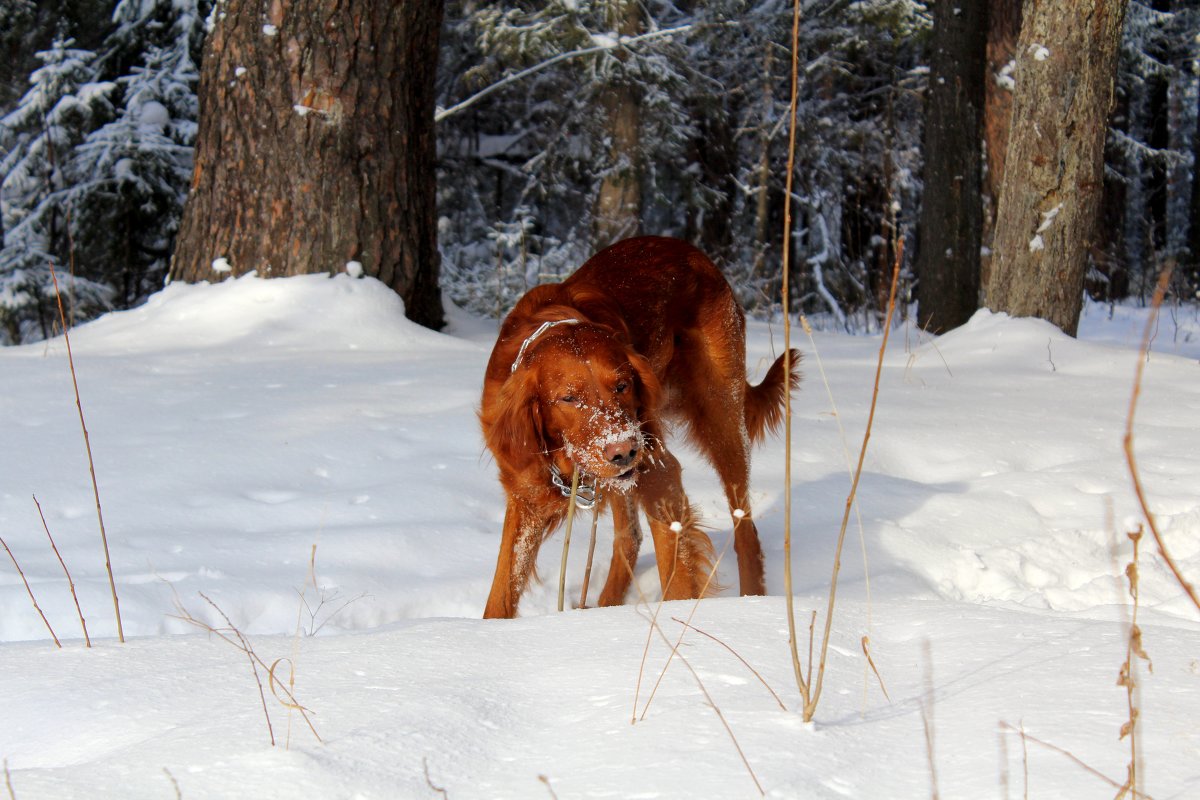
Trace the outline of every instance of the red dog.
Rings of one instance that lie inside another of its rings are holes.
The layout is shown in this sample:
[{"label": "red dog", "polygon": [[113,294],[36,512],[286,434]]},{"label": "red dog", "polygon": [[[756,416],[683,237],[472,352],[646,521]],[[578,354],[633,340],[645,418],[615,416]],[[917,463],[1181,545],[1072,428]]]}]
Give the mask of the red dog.
[{"label": "red dog", "polygon": [[742,595],[765,593],[762,554],[748,499],[750,445],[779,424],[787,386],[797,386],[799,353],[792,351],[793,375],[786,379],[782,355],[758,387],[745,380],[745,318],[722,274],[698,249],[676,239],[646,237],[624,240],[598,253],[563,283],[538,286],[524,296],[503,323],[486,371],[480,416],[485,440],[496,460],[508,501],[497,568],[484,614],[488,619],[513,617],[541,544],[565,518],[573,469],[581,470],[580,496],[612,509],[615,531],[612,562],[598,603],[603,606],[621,604],[629,585],[642,536],[637,517],[639,506],[649,518],[664,599],[697,598],[709,584],[714,551],[683,491],[680,465],[663,444],[663,421],[684,423],[687,434],[718,471],[732,513]]}]

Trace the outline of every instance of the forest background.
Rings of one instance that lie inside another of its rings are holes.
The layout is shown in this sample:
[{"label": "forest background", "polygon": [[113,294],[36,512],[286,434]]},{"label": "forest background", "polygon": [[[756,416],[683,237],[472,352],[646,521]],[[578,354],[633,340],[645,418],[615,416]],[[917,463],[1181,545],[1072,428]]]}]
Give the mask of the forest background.
[{"label": "forest background", "polygon": [[[750,313],[768,317],[779,310],[792,10],[780,0],[626,4],[575,0],[528,3],[452,0],[442,6],[436,85],[437,236],[441,289],[451,301],[477,313],[500,317],[530,285],[561,279],[605,243],[638,232],[677,236],[695,242],[722,266]],[[67,282],[75,321],[139,304],[165,284],[193,174],[201,59],[216,10],[208,0],[0,0],[0,221],[0,344],[48,339],[57,324],[50,264]],[[859,332],[878,329],[898,236],[909,239],[902,286],[910,314],[921,291],[922,242],[938,222],[920,217],[929,157],[926,133],[933,54],[938,3],[907,0],[839,0],[805,5],[801,24],[791,303],[830,327]],[[1174,263],[1173,301],[1194,302],[1200,282],[1200,189],[1192,169],[1200,152],[1200,5],[1194,0],[1129,0],[1107,135],[1099,233],[1088,245],[1086,290],[1094,299],[1146,301],[1162,265]],[[987,45],[980,137],[980,271],[985,277],[1005,150],[1021,0],[990,1],[984,30],[970,32]],[[296,105],[296,114],[320,113],[320,97]],[[344,261],[309,265],[308,271],[343,271]],[[947,328],[925,313],[923,323],[935,330]],[[213,258],[212,279],[228,266]]]}]

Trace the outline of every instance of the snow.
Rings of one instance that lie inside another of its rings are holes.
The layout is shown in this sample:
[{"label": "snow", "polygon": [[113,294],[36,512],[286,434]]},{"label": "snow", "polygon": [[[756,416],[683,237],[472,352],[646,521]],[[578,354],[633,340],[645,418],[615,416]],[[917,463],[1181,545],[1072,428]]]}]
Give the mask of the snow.
[{"label": "snow", "polygon": [[[1139,518],[1120,447],[1146,309],[1088,305],[1077,341],[1042,322],[980,312],[965,326],[935,340],[909,327],[893,333],[859,496],[862,529],[853,521],[842,563],[828,666],[814,724],[802,722],[788,651],[782,580],[784,450],[778,439],[756,448],[752,502],[766,557],[769,597],[665,603],[656,621],[673,641],[686,621],[735,649],[781,697],[785,711],[740,660],[713,639],[691,632],[679,649],[735,734],[753,778],[689,669],[676,657],[637,724],[668,653],[649,626],[658,578],[647,540],[635,585],[649,597],[618,608],[554,612],[561,533],[540,550],[541,583],[526,592],[518,620],[482,621],[504,514],[503,497],[474,416],[496,325],[453,312],[448,334],[409,324],[397,297],[376,281],[340,275],[169,286],[144,305],[74,329],[71,341],[128,642],[118,643],[64,340],[0,350],[0,529],[64,646],[56,649],[9,562],[0,563],[0,749],[16,798],[376,798],[573,797],[750,798],[761,785],[770,798],[927,798],[934,776],[944,797],[1111,797],[1116,789],[1043,741],[1120,783],[1128,760],[1126,696],[1115,680],[1125,656],[1129,616],[1127,528]],[[802,638],[814,609],[821,633],[836,534],[868,408],[879,338],[817,333],[816,350],[804,339],[806,379],[793,404],[794,590]],[[1151,505],[1185,576],[1200,580],[1200,326],[1194,306],[1163,309],[1142,386],[1134,444]],[[1154,673],[1138,665],[1139,741],[1146,792],[1158,798],[1199,794],[1200,614],[1184,598],[1147,537],[1141,546],[1139,621]],[[212,626],[224,625],[199,592],[222,608],[284,685],[288,671],[322,741],[276,699],[259,669],[277,744],[273,748],[247,655],[178,619],[177,603]],[[737,586],[727,507],[718,479],[694,452],[677,443],[689,493],[721,553],[720,583]],[[749,371],[759,377],[781,346],[779,326],[749,324]],[[94,647],[85,648],[69,590],[32,503],[35,493],[78,591]],[[586,548],[575,539],[566,594],[578,599]],[[612,524],[602,520],[592,602],[604,577]],[[831,408],[816,355],[838,406]]]}]

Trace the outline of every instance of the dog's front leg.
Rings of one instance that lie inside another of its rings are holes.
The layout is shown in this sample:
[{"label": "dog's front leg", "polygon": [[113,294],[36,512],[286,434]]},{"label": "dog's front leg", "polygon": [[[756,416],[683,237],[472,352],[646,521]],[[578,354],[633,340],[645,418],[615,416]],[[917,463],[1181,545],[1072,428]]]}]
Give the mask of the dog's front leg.
[{"label": "dog's front leg", "polygon": [[549,522],[543,515],[536,513],[534,506],[510,496],[507,506],[501,544],[492,586],[484,612],[484,618],[510,618],[515,617],[519,600],[536,562],[536,556]]},{"label": "dog's front leg", "polygon": [[614,526],[613,554],[606,582],[597,603],[602,607],[622,604],[633,577],[635,566],[643,535],[638,520],[638,509],[634,493],[616,493],[608,502],[613,514]]},{"label": "dog's front leg", "polygon": [[639,498],[649,522],[664,600],[697,598],[715,592],[718,587],[712,583],[713,551],[711,540],[698,526],[698,516],[689,503],[682,486],[680,465],[673,455],[660,449],[654,467],[640,476],[638,486]]}]

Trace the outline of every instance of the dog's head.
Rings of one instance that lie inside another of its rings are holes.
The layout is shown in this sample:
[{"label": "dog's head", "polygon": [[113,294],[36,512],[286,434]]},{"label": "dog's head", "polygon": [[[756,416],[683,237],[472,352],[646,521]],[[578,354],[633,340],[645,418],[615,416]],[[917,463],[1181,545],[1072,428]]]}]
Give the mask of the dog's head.
[{"label": "dog's head", "polygon": [[500,391],[487,430],[488,446],[511,463],[522,463],[524,454],[550,460],[564,475],[570,475],[574,466],[606,485],[619,489],[631,487],[648,449],[658,434],[656,418],[660,387],[646,359],[622,344],[612,329],[586,322],[558,325],[529,342]]}]

